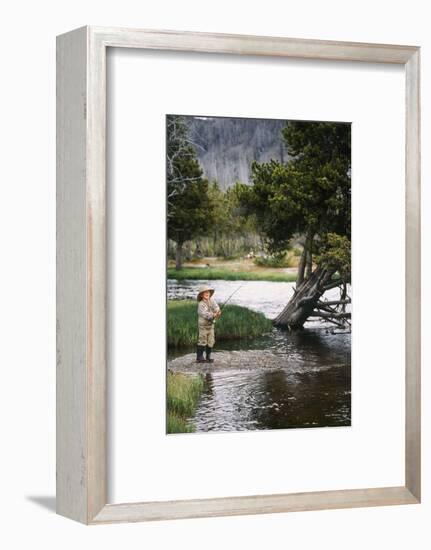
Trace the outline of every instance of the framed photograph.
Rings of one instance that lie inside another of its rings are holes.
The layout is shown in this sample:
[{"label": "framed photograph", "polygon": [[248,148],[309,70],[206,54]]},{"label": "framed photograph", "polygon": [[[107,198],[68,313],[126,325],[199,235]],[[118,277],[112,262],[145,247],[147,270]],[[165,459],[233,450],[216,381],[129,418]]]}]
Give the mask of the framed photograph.
[{"label": "framed photograph", "polygon": [[84,523],[93,524],[420,503],[420,47],[235,35],[84,27],[57,37],[57,513]]}]

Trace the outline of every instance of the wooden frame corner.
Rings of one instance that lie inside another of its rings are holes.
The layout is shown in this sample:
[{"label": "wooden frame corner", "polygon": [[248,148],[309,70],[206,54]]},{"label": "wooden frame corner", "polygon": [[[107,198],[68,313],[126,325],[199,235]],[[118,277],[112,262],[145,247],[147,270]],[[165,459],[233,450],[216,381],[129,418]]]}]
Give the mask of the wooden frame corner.
[{"label": "wooden frame corner", "polygon": [[[284,512],[293,511],[419,503],[421,498],[420,347],[420,49],[414,46],[351,43],[271,37],[93,27],[84,27],[57,37],[57,513],[86,524]],[[107,417],[105,336],[106,332],[106,206],[105,143],[106,115],[106,51],[107,47],[119,47],[286,57],[321,60],[390,63],[404,66],[406,78],[406,298],[405,486],[318,492],[123,504],[107,504]]]}]

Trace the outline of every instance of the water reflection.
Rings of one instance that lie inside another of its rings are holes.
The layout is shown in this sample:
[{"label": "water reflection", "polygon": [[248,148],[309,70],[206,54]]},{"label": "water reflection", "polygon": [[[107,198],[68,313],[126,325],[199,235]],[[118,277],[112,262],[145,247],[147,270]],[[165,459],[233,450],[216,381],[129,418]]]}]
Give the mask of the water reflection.
[{"label": "water reflection", "polygon": [[349,426],[351,422],[350,363],[341,363],[316,366],[287,361],[286,368],[274,371],[248,370],[225,371],[206,374],[206,389],[202,397],[194,419],[197,431],[234,431],[308,427],[337,426]]}]

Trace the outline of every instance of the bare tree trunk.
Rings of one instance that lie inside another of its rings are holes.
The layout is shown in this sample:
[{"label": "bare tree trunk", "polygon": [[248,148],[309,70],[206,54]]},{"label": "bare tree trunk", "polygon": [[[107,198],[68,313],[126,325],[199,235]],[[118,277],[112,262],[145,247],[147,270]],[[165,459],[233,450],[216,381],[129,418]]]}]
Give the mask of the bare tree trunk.
[{"label": "bare tree trunk", "polygon": [[311,276],[312,270],[312,246],[314,234],[311,230],[308,230],[305,240],[301,257],[298,269],[296,284],[297,289],[301,286],[303,282]]},{"label": "bare tree trunk", "polygon": [[306,260],[305,279],[307,279],[311,276],[312,272],[312,256],[313,248],[314,232],[310,229],[307,234],[306,245],[307,253]]},{"label": "bare tree trunk", "polygon": [[296,288],[299,288],[303,282],[304,281],[304,277],[306,262],[307,251],[305,245],[304,245],[299,264],[296,282]]},{"label": "bare tree trunk", "polygon": [[177,244],[176,251],[176,264],[175,269],[178,271],[182,269],[182,252],[183,244],[182,242],[178,242]]},{"label": "bare tree trunk", "polygon": [[311,249],[308,249],[307,251],[306,260],[305,279],[307,279],[311,276],[312,270],[312,254]]},{"label": "bare tree trunk", "polygon": [[344,313],[346,309],[346,306],[347,301],[346,301],[347,291],[347,287],[346,283],[344,283],[342,288],[342,292],[340,296],[340,301],[345,302],[346,302],[342,304],[342,312]]},{"label": "bare tree trunk", "polygon": [[[308,317],[311,315],[318,304],[320,298],[329,287],[335,286],[335,282],[331,281],[334,271],[318,267],[296,290],[294,295],[290,300],[286,306],[273,322],[277,326],[284,326],[293,329],[302,328]],[[341,283],[338,280],[337,285]]]}]

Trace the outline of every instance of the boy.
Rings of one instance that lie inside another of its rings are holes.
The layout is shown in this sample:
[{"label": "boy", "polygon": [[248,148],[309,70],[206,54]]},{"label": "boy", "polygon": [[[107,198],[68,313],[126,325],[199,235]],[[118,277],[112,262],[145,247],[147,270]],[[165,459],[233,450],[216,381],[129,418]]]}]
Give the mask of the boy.
[{"label": "boy", "polygon": [[[198,330],[199,334],[197,348],[197,354],[196,363],[206,362],[211,363],[215,361],[211,357],[211,352],[215,342],[214,324],[214,320],[219,318],[221,314],[221,310],[217,303],[212,297],[214,293],[214,289],[207,285],[205,285],[200,287],[197,295],[198,307]],[[206,359],[202,356],[206,350]]]}]

